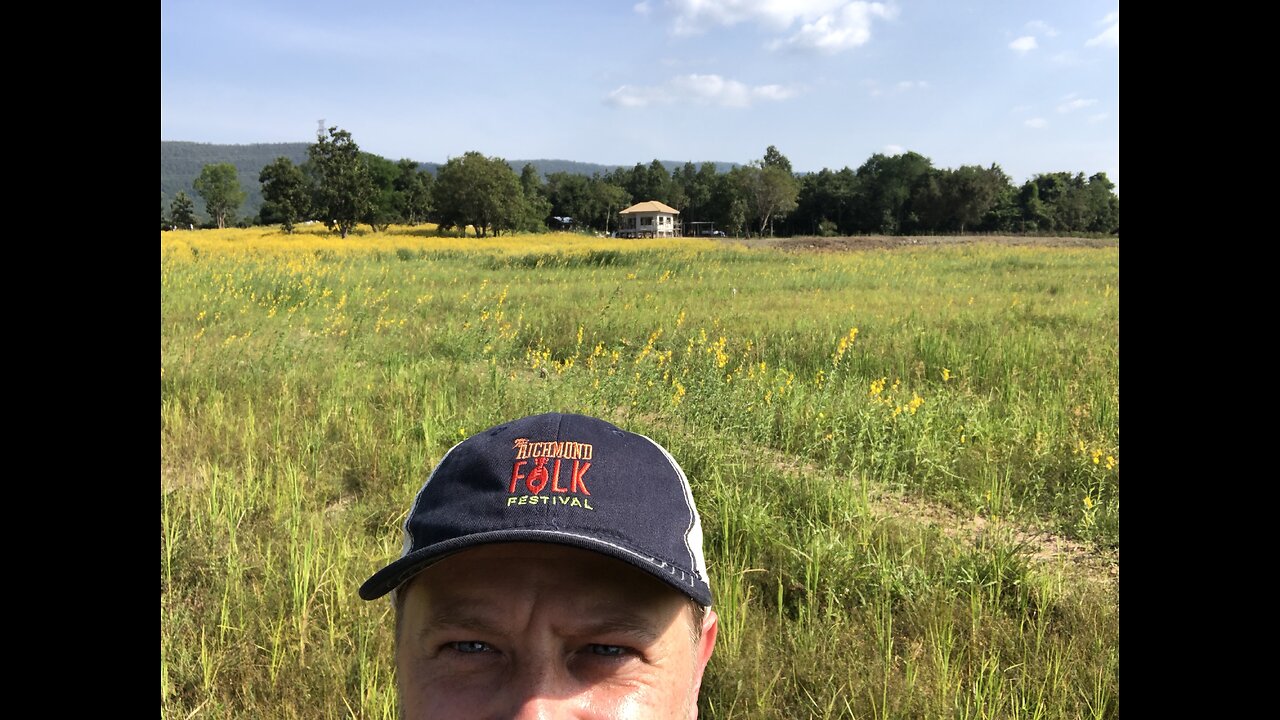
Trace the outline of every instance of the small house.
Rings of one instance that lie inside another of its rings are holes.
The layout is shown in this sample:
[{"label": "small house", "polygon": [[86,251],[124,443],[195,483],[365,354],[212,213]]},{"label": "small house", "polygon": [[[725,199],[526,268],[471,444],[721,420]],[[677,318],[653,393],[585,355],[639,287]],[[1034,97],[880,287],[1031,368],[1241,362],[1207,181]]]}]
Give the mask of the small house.
[{"label": "small house", "polygon": [[646,201],[631,206],[619,212],[619,228],[616,236],[630,238],[677,237],[681,235],[679,226],[675,218],[680,212],[658,201]]}]

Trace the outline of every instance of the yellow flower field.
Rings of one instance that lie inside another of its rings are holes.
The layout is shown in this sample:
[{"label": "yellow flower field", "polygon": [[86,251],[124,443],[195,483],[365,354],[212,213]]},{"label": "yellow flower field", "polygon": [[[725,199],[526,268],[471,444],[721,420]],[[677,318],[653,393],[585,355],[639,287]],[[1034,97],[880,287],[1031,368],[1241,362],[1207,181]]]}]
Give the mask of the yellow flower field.
[{"label": "yellow flower field", "polygon": [[1118,249],[961,244],[841,253],[785,252],[711,240],[614,240],[561,233],[490,238],[437,237],[433,227],[399,228],[340,239],[310,225],[289,236],[271,228],[161,233],[162,717],[396,717],[389,606],[359,601],[354,589],[398,550],[401,514],[435,462],[457,440],[513,417],[551,410],[591,413],[653,438],[670,449],[688,471],[701,510],[722,637],[704,684],[701,715],[709,718],[886,717],[1118,717],[1118,550],[1119,546]]}]

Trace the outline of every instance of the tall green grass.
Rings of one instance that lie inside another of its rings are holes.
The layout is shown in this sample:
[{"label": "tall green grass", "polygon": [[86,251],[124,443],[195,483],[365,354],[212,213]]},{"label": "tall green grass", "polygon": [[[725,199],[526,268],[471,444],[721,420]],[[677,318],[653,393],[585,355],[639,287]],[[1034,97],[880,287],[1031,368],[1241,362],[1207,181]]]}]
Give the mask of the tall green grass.
[{"label": "tall green grass", "polygon": [[[630,251],[622,244],[579,251],[489,252],[402,250],[162,255],[162,717],[395,717],[390,606],[357,599],[358,583],[399,552],[398,523],[433,465],[454,442],[500,422],[549,409],[594,414],[655,438],[682,461],[703,515],[722,636],[705,680],[701,706],[704,717],[1029,718],[1118,716],[1118,586],[1097,565],[1036,560],[1027,530],[1054,531],[1105,559],[1119,548],[1118,250],[963,245],[823,256],[762,250]],[[985,519],[981,533],[947,526],[948,517]]]}]

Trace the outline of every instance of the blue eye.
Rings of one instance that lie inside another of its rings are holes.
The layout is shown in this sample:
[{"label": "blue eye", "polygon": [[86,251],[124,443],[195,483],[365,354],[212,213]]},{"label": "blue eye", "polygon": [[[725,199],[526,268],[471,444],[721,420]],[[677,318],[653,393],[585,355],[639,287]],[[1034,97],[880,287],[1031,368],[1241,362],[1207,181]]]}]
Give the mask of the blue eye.
[{"label": "blue eye", "polygon": [[620,657],[626,654],[627,648],[622,646],[599,644],[592,644],[590,647],[593,654],[608,657]]},{"label": "blue eye", "polygon": [[492,652],[492,648],[486,643],[478,641],[463,641],[449,643],[449,646],[460,653],[469,654]]}]

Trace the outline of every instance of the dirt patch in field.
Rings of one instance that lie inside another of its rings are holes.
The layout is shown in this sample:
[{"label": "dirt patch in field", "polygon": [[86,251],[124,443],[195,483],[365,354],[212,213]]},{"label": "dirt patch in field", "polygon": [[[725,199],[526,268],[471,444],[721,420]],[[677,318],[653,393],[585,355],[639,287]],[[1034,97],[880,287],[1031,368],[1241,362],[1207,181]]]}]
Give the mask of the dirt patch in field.
[{"label": "dirt patch in field", "polygon": [[1005,236],[991,235],[958,236],[871,236],[832,237],[802,236],[792,238],[739,240],[733,241],[751,248],[770,247],[786,251],[803,252],[844,252],[903,248],[908,247],[983,244],[993,244],[1011,246],[1113,248],[1118,247],[1118,238],[1050,237]]},{"label": "dirt patch in field", "polygon": [[[1063,563],[1075,569],[1077,575],[1101,584],[1119,584],[1119,550],[1106,551],[1057,533],[1022,522],[1002,518],[994,519],[978,514],[966,515],[938,502],[902,495],[883,489],[872,489],[868,507],[876,517],[895,519],[936,528],[945,536],[970,547],[978,547],[988,538],[1013,545],[1032,562],[1044,564]],[[777,454],[772,464],[779,472],[812,475],[822,471],[812,463]]]},{"label": "dirt patch in field", "polygon": [[[1119,551],[1101,549],[1040,527],[1036,527],[1021,520],[995,519],[978,514],[966,515],[938,502],[899,494],[885,489],[871,489],[868,507],[874,516],[934,527],[943,535],[969,547],[978,547],[988,539],[1013,545],[1032,562],[1042,564],[1062,564],[1073,568],[1075,575],[1100,584],[1117,586],[1119,582]],[[779,453],[770,453],[772,466],[782,474],[817,475],[823,471],[814,463]]]},{"label": "dirt patch in field", "polygon": [[[971,548],[979,547],[987,540],[1011,544],[1033,563],[1048,565],[1062,564],[1073,569],[1072,575],[1096,583],[1117,587],[1119,582],[1119,550],[1105,550],[1031,524],[1021,519],[991,518],[975,513],[969,516],[939,502],[904,495],[882,488],[873,488],[869,490],[868,508],[873,516],[933,527],[946,537]],[[777,452],[764,452],[765,458],[780,474],[812,476],[820,474],[824,471],[812,462]]]},{"label": "dirt patch in field", "polygon": [[1119,550],[1103,551],[1086,544],[1053,532],[1002,519],[996,521],[980,515],[966,516],[946,506],[920,499],[884,494],[871,502],[873,511],[880,515],[905,519],[937,528],[943,535],[972,546],[979,546],[988,536],[1003,542],[1011,542],[1031,561],[1041,563],[1062,563],[1077,569],[1079,575],[1093,581],[1105,584],[1119,584]]}]

